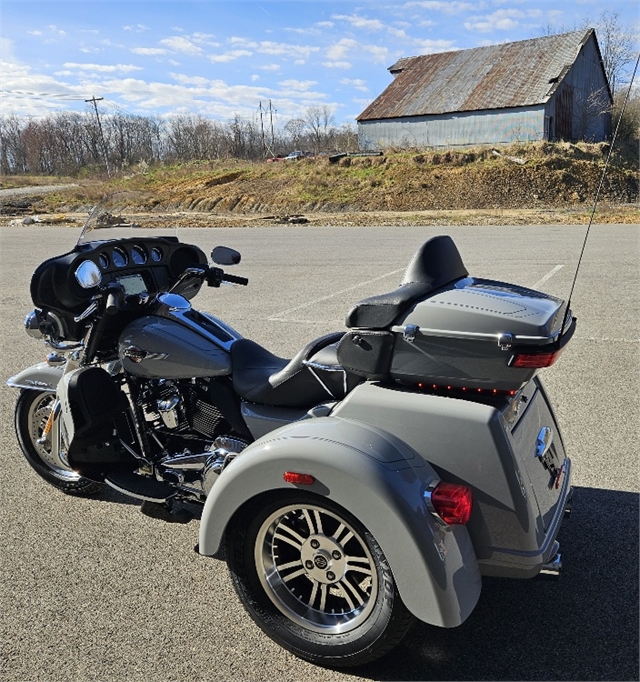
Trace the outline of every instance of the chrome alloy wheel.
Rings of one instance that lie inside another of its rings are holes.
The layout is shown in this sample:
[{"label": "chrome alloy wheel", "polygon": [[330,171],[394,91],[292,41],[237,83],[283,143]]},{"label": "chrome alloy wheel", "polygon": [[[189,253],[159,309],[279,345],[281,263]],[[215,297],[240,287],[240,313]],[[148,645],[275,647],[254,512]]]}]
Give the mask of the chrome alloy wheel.
[{"label": "chrome alloy wheel", "polygon": [[375,564],[364,538],[344,520],[334,513],[314,505],[291,505],[279,509],[266,518],[258,531],[255,544],[255,563],[259,579],[268,597],[281,613],[291,620],[312,631],[329,634],[340,634],[355,629],[367,619],[376,604],[379,587]]},{"label": "chrome alloy wheel", "polygon": [[47,422],[51,413],[51,410],[55,401],[55,395],[48,392],[43,392],[32,401],[28,408],[27,417],[27,427],[32,446],[44,465],[45,465],[56,475],[69,481],[76,481],[81,478],[78,473],[60,466],[60,462],[53,457],[51,450],[51,445],[49,441],[41,442]]}]

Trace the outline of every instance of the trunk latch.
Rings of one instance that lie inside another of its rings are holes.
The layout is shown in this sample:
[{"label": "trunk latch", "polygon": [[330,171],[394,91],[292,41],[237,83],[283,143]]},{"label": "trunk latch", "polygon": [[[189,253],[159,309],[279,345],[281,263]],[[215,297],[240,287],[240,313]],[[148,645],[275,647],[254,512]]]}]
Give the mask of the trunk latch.
[{"label": "trunk latch", "polygon": [[419,326],[411,324],[405,326],[403,332],[403,340],[409,343],[414,343],[416,336],[419,331]]},{"label": "trunk latch", "polygon": [[506,351],[512,348],[515,338],[513,334],[509,333],[500,333],[498,336],[498,345],[502,351]]}]

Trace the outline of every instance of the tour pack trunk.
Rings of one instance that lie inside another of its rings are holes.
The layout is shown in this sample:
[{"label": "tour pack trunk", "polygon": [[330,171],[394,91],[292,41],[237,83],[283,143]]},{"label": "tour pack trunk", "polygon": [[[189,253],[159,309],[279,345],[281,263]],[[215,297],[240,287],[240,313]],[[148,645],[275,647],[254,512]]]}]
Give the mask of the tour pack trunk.
[{"label": "tour pack trunk", "polygon": [[[496,281],[466,277],[444,287],[416,302],[392,328],[394,343],[389,376],[400,382],[479,391],[517,391],[530,381],[540,368],[550,366],[573,333],[576,321],[571,314],[566,314],[566,304],[561,299],[519,286]],[[560,334],[564,319],[568,320],[564,333]]]}]

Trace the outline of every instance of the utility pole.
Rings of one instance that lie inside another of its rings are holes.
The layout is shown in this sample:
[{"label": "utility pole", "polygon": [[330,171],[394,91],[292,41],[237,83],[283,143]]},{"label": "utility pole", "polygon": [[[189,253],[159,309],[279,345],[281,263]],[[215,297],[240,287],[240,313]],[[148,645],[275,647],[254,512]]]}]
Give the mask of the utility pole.
[{"label": "utility pole", "polygon": [[269,100],[270,123],[271,127],[271,138],[272,148],[275,147],[274,127],[273,124],[273,112],[277,111],[273,108],[271,100]]},{"label": "utility pole", "polygon": [[261,131],[262,151],[263,155],[266,154],[265,134],[264,129],[263,114],[263,110],[262,103],[260,100],[259,105],[260,123],[261,127]]},{"label": "utility pole", "polygon": [[103,152],[107,174],[110,179],[110,171],[108,159],[108,155],[102,127],[97,106],[97,102],[103,100],[103,97],[97,98],[96,99],[94,95],[92,98],[84,101],[87,103],[92,103],[94,107],[99,131],[102,143]]}]

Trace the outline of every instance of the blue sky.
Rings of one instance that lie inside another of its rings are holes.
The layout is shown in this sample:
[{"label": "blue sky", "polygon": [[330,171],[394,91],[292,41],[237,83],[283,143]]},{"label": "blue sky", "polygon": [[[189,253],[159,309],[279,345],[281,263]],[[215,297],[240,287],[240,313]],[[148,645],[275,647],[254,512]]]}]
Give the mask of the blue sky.
[{"label": "blue sky", "polygon": [[164,116],[179,113],[197,113],[221,120],[256,117],[260,103],[266,108],[271,100],[277,126],[302,115],[307,107],[321,103],[331,107],[337,123],[349,123],[388,85],[392,78],[386,69],[401,57],[532,38],[545,34],[547,25],[572,30],[589,18],[596,20],[604,10],[618,13],[623,26],[638,28],[638,0],[613,0],[607,4],[593,0],[411,0],[391,2],[357,2],[248,0],[220,1],[94,0],[37,2],[29,0],[0,0],[1,113],[37,116],[62,109],[85,110],[85,98],[104,97],[103,105],[135,114]]}]

